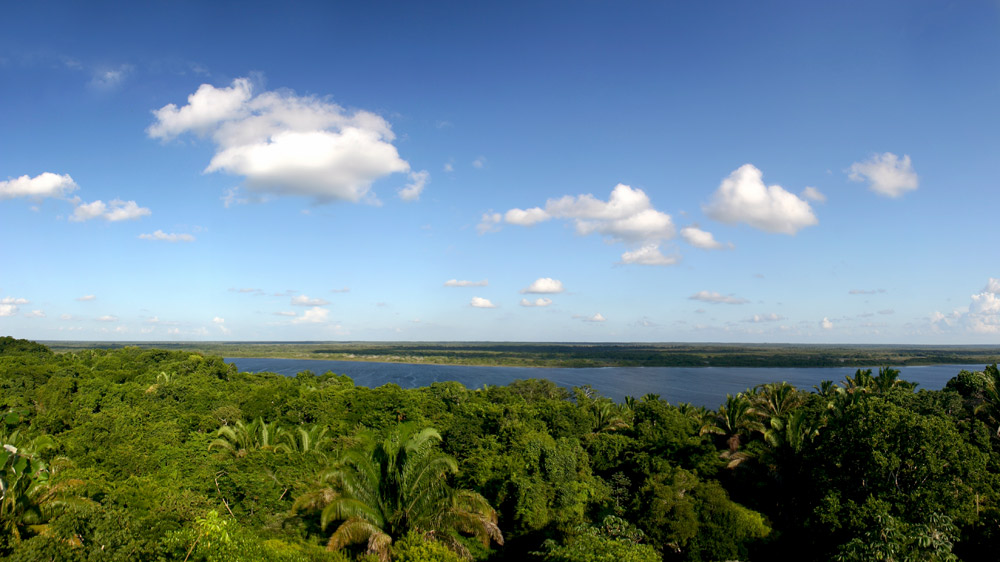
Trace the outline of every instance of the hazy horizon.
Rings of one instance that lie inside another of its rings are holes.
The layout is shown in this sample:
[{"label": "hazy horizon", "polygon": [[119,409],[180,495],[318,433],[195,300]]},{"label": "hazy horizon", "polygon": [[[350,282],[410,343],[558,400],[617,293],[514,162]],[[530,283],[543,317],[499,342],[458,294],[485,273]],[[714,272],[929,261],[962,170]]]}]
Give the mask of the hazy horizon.
[{"label": "hazy horizon", "polygon": [[259,5],[189,2],[146,4],[17,3],[4,7],[8,28],[0,40],[0,334],[42,341],[229,342],[470,342],[887,345],[1000,345],[1000,232],[991,225],[1000,197],[996,184],[1000,4],[902,2],[806,4],[433,3]]}]

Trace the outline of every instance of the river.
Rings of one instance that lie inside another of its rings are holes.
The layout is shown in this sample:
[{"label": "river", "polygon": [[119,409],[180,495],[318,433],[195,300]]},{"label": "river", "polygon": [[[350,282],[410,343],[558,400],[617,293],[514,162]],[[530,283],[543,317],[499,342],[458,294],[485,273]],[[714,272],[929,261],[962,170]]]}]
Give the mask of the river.
[{"label": "river", "polygon": [[[537,378],[546,379],[566,388],[589,385],[605,396],[620,402],[627,396],[640,397],[648,393],[656,394],[674,404],[684,402],[716,409],[725,399],[726,394],[734,394],[763,383],[786,381],[801,389],[810,390],[824,380],[839,382],[855,372],[856,368],[839,368],[665,367],[543,368],[440,365],[339,361],[261,358],[225,358],[226,362],[235,364],[241,372],[271,372],[288,376],[307,370],[320,374],[330,371],[351,377],[358,386],[375,387],[392,382],[404,388],[428,386],[435,382],[456,381],[471,389],[489,385],[505,385],[519,379]],[[981,365],[937,365],[901,367],[901,378],[919,384],[918,389],[939,390],[961,370],[980,370],[985,366]]]}]

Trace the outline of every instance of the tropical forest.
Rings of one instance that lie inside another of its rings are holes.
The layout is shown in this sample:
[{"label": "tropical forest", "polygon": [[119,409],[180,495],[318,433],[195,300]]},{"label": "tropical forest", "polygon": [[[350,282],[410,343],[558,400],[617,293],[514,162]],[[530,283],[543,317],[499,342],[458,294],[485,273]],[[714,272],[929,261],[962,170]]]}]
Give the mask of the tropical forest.
[{"label": "tropical forest", "polygon": [[175,560],[180,561],[420,561],[505,560],[569,561],[880,560],[911,561],[994,560],[1000,542],[1000,373],[995,365],[955,374],[942,391],[921,390],[890,368],[858,369],[854,375],[804,390],[776,380],[730,396],[715,411],[647,394],[615,403],[585,386],[567,390],[545,380],[520,380],[507,386],[470,389],[453,382],[406,390],[392,384],[366,389],[342,374],[303,372],[295,376],[243,373],[214,355],[133,347],[57,353],[36,342],[0,337],[0,464],[0,556],[11,561]]}]

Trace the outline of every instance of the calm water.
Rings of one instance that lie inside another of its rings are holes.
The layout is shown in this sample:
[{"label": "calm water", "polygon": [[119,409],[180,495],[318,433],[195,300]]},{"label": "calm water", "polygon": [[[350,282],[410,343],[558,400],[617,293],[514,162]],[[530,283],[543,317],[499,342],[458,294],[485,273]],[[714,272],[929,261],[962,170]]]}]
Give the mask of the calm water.
[{"label": "calm water", "polygon": [[[350,376],[358,386],[375,387],[392,382],[404,388],[427,386],[434,382],[456,381],[471,389],[489,385],[505,385],[519,379],[536,378],[547,379],[566,388],[589,385],[605,396],[621,402],[626,396],[640,397],[652,392],[673,403],[687,402],[714,408],[724,401],[727,393],[733,394],[762,383],[786,381],[801,389],[811,390],[823,380],[842,381],[846,375],[853,375],[857,368],[760,368],[738,367],[612,367],[602,368],[537,368],[433,365],[316,360],[249,358],[226,358],[225,362],[234,363],[242,372],[270,372],[292,376],[305,369],[320,374],[330,371]],[[961,370],[981,370],[984,365],[933,365],[901,368],[902,378],[919,384],[918,389],[939,390]]]}]

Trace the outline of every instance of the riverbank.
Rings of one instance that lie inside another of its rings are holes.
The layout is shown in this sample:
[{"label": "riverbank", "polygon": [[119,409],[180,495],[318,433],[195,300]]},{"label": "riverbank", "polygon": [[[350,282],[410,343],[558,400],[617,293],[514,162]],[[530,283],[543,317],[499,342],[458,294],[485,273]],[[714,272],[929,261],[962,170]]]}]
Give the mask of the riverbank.
[{"label": "riverbank", "polygon": [[85,349],[133,346],[195,352],[226,357],[304,359],[436,365],[579,368],[594,367],[868,367],[878,365],[910,366],[944,364],[990,364],[1000,361],[1000,346],[831,345],[676,343],[587,343],[441,342],[95,342],[49,341],[44,343],[57,353]]}]

